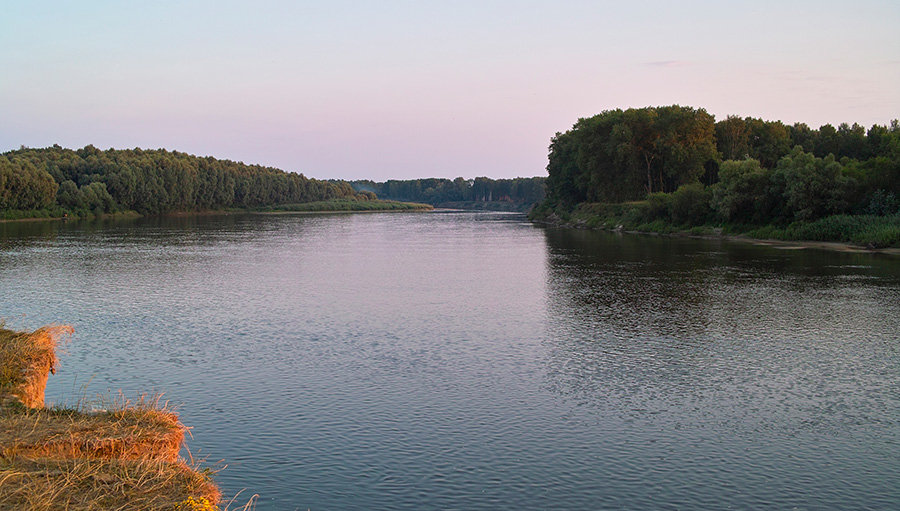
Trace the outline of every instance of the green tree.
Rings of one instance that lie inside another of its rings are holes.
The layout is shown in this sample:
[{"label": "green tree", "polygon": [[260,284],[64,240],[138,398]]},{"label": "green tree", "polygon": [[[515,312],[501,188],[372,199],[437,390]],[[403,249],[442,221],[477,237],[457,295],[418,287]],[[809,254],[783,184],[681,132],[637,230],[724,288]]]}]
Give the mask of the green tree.
[{"label": "green tree", "polygon": [[824,158],[819,158],[812,154],[803,152],[800,147],[796,147],[790,154],[779,160],[776,172],[782,176],[785,184],[784,196],[787,210],[793,212],[793,220],[812,220],[832,214],[839,214],[847,212],[850,206],[848,199],[852,193],[855,182],[843,174],[841,165],[831,154]]},{"label": "green tree", "polygon": [[770,221],[773,211],[777,211],[782,201],[782,191],[777,186],[773,186],[772,171],[762,167],[759,161],[754,159],[722,161],[719,171],[719,183],[714,187],[712,204],[722,219],[733,222],[762,224]]},{"label": "green tree", "polygon": [[749,155],[749,133],[745,122],[741,117],[729,115],[725,120],[716,123],[716,133],[717,147],[723,160],[739,160],[743,159]]},{"label": "green tree", "polygon": [[762,166],[768,168],[774,167],[778,160],[789,152],[791,148],[791,140],[787,128],[779,121],[766,121],[749,117],[745,120],[749,133],[749,156],[760,161]]}]

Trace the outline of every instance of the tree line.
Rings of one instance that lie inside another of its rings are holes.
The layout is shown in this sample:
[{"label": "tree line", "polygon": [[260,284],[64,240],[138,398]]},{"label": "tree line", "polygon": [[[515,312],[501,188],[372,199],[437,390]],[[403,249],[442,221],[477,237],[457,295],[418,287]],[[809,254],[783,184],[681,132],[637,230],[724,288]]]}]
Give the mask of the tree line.
[{"label": "tree line", "polygon": [[133,149],[103,151],[91,145],[77,150],[66,149],[55,145],[49,148],[37,149],[24,148],[0,154],[0,210],[15,210],[28,211],[54,209],[82,213],[106,213],[129,210],[144,214],[231,208],[246,208],[337,199],[371,199],[371,194],[359,194],[346,181],[323,181],[269,167],[207,157],[200,157],[176,151]]},{"label": "tree line", "polygon": [[895,120],[889,126],[875,125],[867,130],[858,124],[824,125],[815,130],[802,123],[786,125],[782,122],[732,116],[718,122],[703,109],[674,105],[670,106],[609,110],[588,118],[579,119],[570,130],[555,135],[550,142],[546,201],[541,205],[542,211],[571,211],[578,203],[618,203],[648,199],[666,210],[669,220],[681,223],[720,221],[766,224],[815,219],[838,214],[894,214],[900,207],[900,124]]},{"label": "tree line", "polygon": [[383,182],[376,182],[369,180],[350,181],[353,188],[359,191],[375,192],[379,198],[402,201],[421,202],[433,205],[464,202],[502,202],[525,206],[529,206],[544,199],[544,177],[504,179],[491,179],[483,176],[468,180],[461,177],[452,180],[444,178],[431,178],[407,180],[390,180]]}]

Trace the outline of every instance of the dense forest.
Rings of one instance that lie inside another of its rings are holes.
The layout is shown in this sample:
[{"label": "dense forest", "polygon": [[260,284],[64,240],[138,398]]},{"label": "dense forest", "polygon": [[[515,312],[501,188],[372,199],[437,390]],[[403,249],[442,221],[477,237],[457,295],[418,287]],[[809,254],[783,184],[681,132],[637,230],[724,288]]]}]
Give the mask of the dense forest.
[{"label": "dense forest", "polygon": [[274,168],[206,157],[199,157],[175,151],[131,149],[102,151],[90,145],[78,150],[66,149],[57,145],[43,149],[24,148],[0,154],[0,211],[12,217],[17,212],[22,216],[56,216],[65,212],[79,215],[131,211],[145,214],[230,208],[247,208],[338,199],[359,200],[375,199],[371,193],[357,193],[347,182],[317,180]]},{"label": "dense forest", "polygon": [[459,203],[507,203],[520,206],[524,209],[544,199],[544,177],[504,179],[491,179],[483,176],[468,180],[458,176],[455,180],[439,178],[432,178],[408,180],[389,180],[385,182],[375,182],[368,180],[352,181],[351,185],[358,191],[374,192],[378,197],[391,200],[419,202],[436,205]]},{"label": "dense forest", "polygon": [[809,222],[837,215],[897,215],[900,211],[900,124],[895,120],[889,126],[875,125],[867,130],[858,124],[825,125],[815,130],[802,123],[787,126],[781,122],[731,116],[718,122],[704,110],[675,105],[671,106],[605,111],[593,117],[579,119],[570,131],[555,134],[550,145],[546,200],[535,210],[534,218],[569,214],[580,204],[635,204],[635,222],[661,220],[681,225],[728,224],[785,226],[793,222]]}]

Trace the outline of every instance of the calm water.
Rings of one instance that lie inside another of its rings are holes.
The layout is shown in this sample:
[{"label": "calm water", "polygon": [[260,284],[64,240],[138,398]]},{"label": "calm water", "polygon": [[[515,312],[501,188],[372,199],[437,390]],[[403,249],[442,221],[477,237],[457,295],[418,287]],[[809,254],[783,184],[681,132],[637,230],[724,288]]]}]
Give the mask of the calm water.
[{"label": "calm water", "polygon": [[51,322],[74,324],[76,333],[58,374],[50,379],[48,399],[73,402],[85,395],[163,391],[192,429],[191,453],[229,466],[216,477],[226,493],[261,494],[259,510],[492,509],[900,509],[900,258],[778,249],[725,242],[541,229],[527,224],[522,216],[479,213],[423,213],[295,216],[219,216],[92,223],[0,224],[0,314],[12,327],[33,328]]}]

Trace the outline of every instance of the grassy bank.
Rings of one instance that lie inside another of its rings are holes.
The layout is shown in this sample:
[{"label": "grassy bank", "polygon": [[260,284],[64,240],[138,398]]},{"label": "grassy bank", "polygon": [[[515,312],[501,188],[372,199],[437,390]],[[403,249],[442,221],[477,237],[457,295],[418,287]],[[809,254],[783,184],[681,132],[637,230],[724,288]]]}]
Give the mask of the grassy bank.
[{"label": "grassy bank", "polygon": [[783,241],[814,241],[848,243],[868,248],[879,248],[900,247],[900,215],[833,215],[811,221],[795,222],[784,225],[754,225],[714,222],[709,221],[700,223],[677,222],[673,220],[669,210],[653,201],[637,201],[622,203],[582,203],[570,212],[562,212],[544,208],[533,211],[529,218],[537,222],[579,228],[617,230],[665,234],[672,234],[745,236],[757,239],[771,239]]},{"label": "grassy bank", "polygon": [[80,210],[70,210],[59,208],[54,208],[50,209],[30,210],[4,210],[0,211],[0,222],[36,221],[45,220],[81,219],[88,220],[100,218],[136,218],[142,216],[138,213],[133,211],[123,211],[108,213],[96,212]]},{"label": "grassy bank", "polygon": [[59,207],[52,208],[32,209],[27,210],[13,209],[0,210],[0,221],[5,220],[47,219],[55,219],[64,217],[69,211]]},{"label": "grassy bank", "polygon": [[[224,210],[212,210],[178,211],[166,213],[166,215],[182,216],[212,214],[251,212],[314,212],[385,211],[422,211],[435,209],[430,205],[426,204],[380,200],[355,200],[338,199],[334,200],[280,205],[262,208],[243,209],[239,208],[231,208]],[[111,213],[105,213],[86,210],[72,210],[56,207],[55,208],[32,210],[0,210],[0,222],[36,220],[85,219],[106,218],[134,218],[144,216],[134,211],[126,211]]]},{"label": "grassy bank", "polygon": [[48,373],[54,372],[57,365],[56,350],[59,340],[72,333],[69,327],[42,328],[34,332],[18,332],[6,329],[0,323],[0,509],[47,510],[66,509],[74,511],[85,510],[139,509],[148,510],[217,510],[221,494],[205,472],[187,464],[179,456],[186,430],[173,412],[157,400],[143,400],[134,404],[123,400],[110,404],[103,410],[44,408],[44,390]]}]

